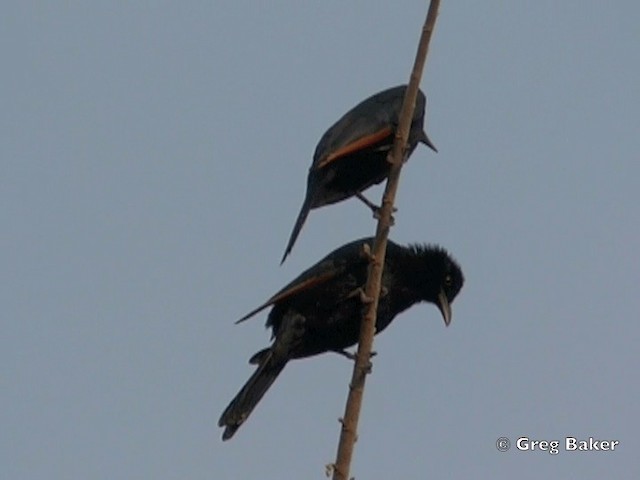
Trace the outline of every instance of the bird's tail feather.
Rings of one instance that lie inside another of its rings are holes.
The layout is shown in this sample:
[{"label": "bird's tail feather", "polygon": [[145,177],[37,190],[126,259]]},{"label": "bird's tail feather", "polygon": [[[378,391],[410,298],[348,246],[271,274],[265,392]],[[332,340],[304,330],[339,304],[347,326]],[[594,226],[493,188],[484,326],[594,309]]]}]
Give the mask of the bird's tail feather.
[{"label": "bird's tail feather", "polygon": [[284,368],[286,366],[287,360],[283,358],[276,359],[270,350],[262,356],[260,365],[242,388],[230,403],[221,416],[218,425],[221,427],[226,427],[222,437],[223,441],[231,438],[246,419]]},{"label": "bird's tail feather", "polygon": [[304,202],[297,218],[296,222],[292,231],[284,254],[280,263],[282,265],[292,249],[294,244],[297,239],[302,228],[305,222],[310,210],[311,201],[309,197],[307,197]]}]

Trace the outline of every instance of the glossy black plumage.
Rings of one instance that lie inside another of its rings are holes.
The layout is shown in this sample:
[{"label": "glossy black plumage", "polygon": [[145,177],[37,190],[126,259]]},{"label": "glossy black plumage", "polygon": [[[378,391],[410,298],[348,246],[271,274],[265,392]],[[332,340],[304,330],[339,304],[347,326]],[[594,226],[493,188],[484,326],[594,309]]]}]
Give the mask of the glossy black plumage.
[{"label": "glossy black plumage", "polygon": [[[281,261],[282,264],[292,249],[310,210],[341,201],[355,195],[365,202],[361,193],[368,188],[383,181],[388,175],[390,167],[387,157],[393,143],[406,86],[402,85],[380,92],[368,98],[349,111],[324,134],[317,146],[308,175],[306,195]],[[420,141],[436,151],[423,129],[426,99],[422,91],[418,91],[414,113],[407,143],[406,158],[410,156]]]},{"label": "glossy black plumage", "polygon": [[[359,290],[365,286],[369,261],[363,249],[364,243],[372,245],[373,238],[364,238],[345,245],[334,251],[304,272],[263,304],[239,320],[238,324],[271,305],[266,325],[272,329],[274,339],[271,346],[258,352],[251,358],[250,363],[259,365],[255,372],[225,410],[219,421],[219,426],[224,427],[223,440],[230,438],[248,416],[289,360],[307,357],[329,351],[340,352],[358,342],[363,306]],[[401,246],[389,241],[387,249],[376,327],[376,334],[385,329],[396,316],[416,303],[424,301],[436,304],[448,326],[451,318],[450,305],[462,287],[464,279],[461,269],[445,250],[436,246]]]}]

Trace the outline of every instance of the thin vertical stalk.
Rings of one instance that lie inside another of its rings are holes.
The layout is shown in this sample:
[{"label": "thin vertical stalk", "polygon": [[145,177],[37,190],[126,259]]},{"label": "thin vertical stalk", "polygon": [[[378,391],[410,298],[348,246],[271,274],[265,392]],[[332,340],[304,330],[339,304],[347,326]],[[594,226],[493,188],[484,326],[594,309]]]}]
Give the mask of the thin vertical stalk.
[{"label": "thin vertical stalk", "polygon": [[375,327],[388,235],[391,224],[391,216],[399,181],[399,177],[405,156],[406,146],[419,86],[430,42],[438,12],[440,0],[431,0],[427,16],[422,31],[413,69],[403,102],[393,147],[388,159],[392,164],[382,199],[380,217],[378,221],[374,243],[371,249],[371,259],[365,291],[369,303],[362,322],[356,360],[353,371],[341,429],[336,461],[332,466],[333,472],[333,480],[348,480],[354,445],[357,437],[357,429],[366,379],[371,367],[370,359],[375,331]]}]

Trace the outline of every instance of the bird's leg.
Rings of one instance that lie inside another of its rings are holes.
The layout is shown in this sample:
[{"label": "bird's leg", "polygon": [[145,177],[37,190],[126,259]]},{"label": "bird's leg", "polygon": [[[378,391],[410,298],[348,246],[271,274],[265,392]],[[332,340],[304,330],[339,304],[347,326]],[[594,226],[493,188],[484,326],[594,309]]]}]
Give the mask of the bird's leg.
[{"label": "bird's leg", "polygon": [[336,353],[343,356],[348,359],[354,361],[355,361],[357,357],[355,353],[352,353],[346,350],[332,350]]},{"label": "bird's leg", "polygon": [[[374,204],[370,201],[360,192],[355,192],[354,195],[372,210],[374,219],[380,219],[380,215],[381,207]],[[392,214],[390,218],[390,222],[392,226],[395,224],[395,220]],[[393,212],[397,212],[397,208],[393,207]]]},{"label": "bird's leg", "polygon": [[360,200],[367,206],[371,209],[374,214],[381,209],[380,208],[380,207],[374,204],[365,197],[362,193],[357,191],[354,195]]}]

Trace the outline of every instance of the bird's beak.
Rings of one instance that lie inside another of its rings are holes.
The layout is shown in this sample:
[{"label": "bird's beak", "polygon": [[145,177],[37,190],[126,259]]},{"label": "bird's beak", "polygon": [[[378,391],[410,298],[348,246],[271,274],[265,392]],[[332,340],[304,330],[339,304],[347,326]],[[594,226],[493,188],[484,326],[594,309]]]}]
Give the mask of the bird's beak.
[{"label": "bird's beak", "polygon": [[424,131],[423,131],[421,136],[420,141],[426,145],[430,148],[437,153],[438,151],[434,144],[432,143]]},{"label": "bird's beak", "polygon": [[441,290],[437,297],[438,303],[437,301],[437,306],[442,314],[445,325],[449,326],[452,316],[451,307],[444,290]]}]

